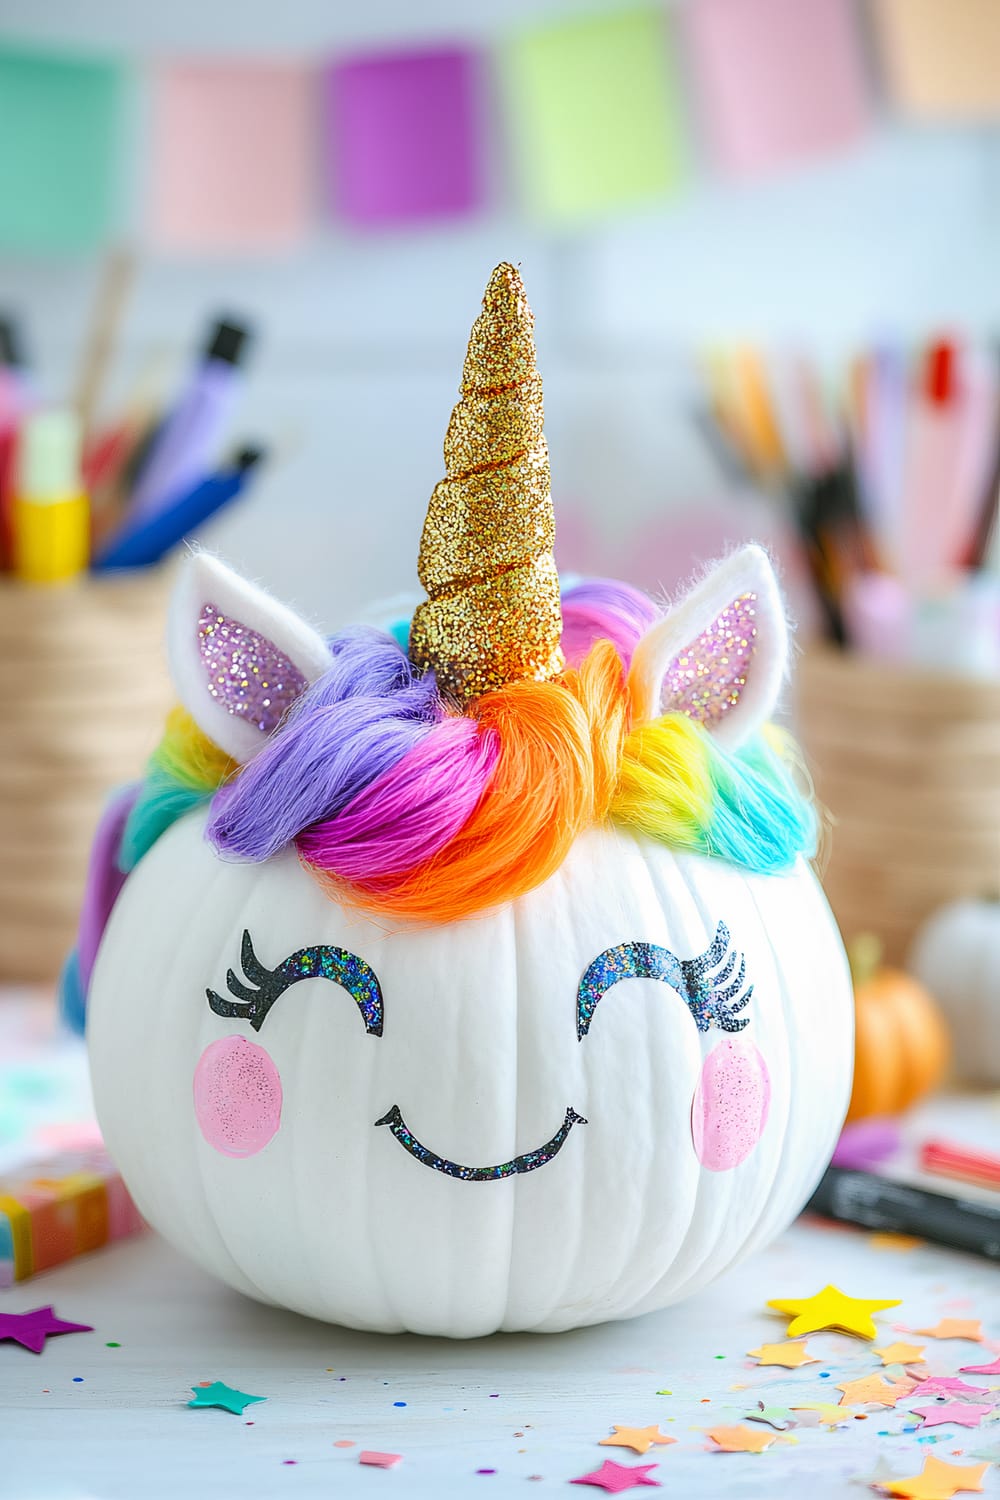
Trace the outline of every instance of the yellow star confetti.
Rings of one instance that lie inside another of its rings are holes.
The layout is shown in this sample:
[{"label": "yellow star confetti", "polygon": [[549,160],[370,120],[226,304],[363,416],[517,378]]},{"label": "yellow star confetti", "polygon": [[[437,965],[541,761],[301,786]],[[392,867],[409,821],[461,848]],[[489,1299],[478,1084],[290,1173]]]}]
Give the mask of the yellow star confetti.
[{"label": "yellow star confetti", "polygon": [[965,1466],[948,1464],[932,1456],[928,1456],[920,1475],[896,1480],[885,1480],[881,1482],[882,1488],[891,1495],[908,1500],[949,1500],[959,1491],[979,1492],[983,1490],[982,1480],[988,1468],[988,1463]]},{"label": "yellow star confetti", "polygon": [[899,1400],[916,1388],[917,1382],[907,1379],[891,1382],[885,1381],[877,1372],[858,1379],[838,1384],[836,1388],[844,1393],[840,1405],[845,1406],[852,1403],[863,1404],[876,1404],[883,1407],[894,1407]]},{"label": "yellow star confetti", "polygon": [[938,1339],[962,1339],[975,1342],[983,1342],[981,1320],[942,1318],[934,1327],[920,1328],[914,1331],[921,1334]]},{"label": "yellow star confetti", "polygon": [[708,1430],[707,1435],[724,1452],[747,1452],[758,1453],[763,1451],[776,1441],[779,1436],[777,1432],[751,1428],[743,1425],[721,1426]]},{"label": "yellow star confetti", "polygon": [[883,1366],[894,1364],[906,1365],[922,1361],[926,1346],[919,1346],[902,1342],[896,1342],[882,1348],[875,1348],[874,1352],[879,1355]]},{"label": "yellow star confetti", "polygon": [[759,1365],[774,1365],[792,1368],[815,1362],[821,1362],[818,1358],[809,1354],[805,1343],[792,1340],[778,1343],[763,1344],[758,1348],[747,1352],[749,1356],[757,1358]]},{"label": "yellow star confetti", "polygon": [[846,1406],[822,1402],[811,1402],[807,1403],[799,1403],[791,1409],[795,1411],[813,1411],[819,1413],[819,1420],[821,1424],[834,1426],[847,1420],[854,1415],[854,1409]]},{"label": "yellow star confetti", "polygon": [[657,1423],[640,1429],[613,1423],[614,1435],[600,1440],[600,1445],[629,1447],[639,1454],[644,1454],[654,1445],[670,1445],[678,1440],[661,1433]]},{"label": "yellow star confetti", "polygon": [[798,1299],[775,1299],[768,1302],[768,1306],[791,1317],[786,1333],[790,1338],[823,1330],[833,1329],[872,1341],[879,1335],[872,1318],[872,1313],[899,1306],[899,1299],[876,1300],[851,1297],[829,1284],[813,1297]]}]

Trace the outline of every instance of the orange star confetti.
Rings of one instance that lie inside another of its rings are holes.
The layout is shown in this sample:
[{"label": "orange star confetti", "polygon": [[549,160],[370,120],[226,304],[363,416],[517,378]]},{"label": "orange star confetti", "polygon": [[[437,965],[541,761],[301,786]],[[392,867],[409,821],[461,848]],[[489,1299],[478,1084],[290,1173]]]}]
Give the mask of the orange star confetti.
[{"label": "orange star confetti", "polygon": [[872,1340],[879,1335],[871,1315],[876,1312],[899,1306],[899,1299],[876,1300],[850,1297],[831,1284],[810,1298],[769,1300],[767,1306],[792,1317],[786,1332],[789,1338],[829,1329],[834,1329],[862,1338]]},{"label": "orange star confetti", "polygon": [[922,1361],[926,1346],[919,1346],[902,1342],[896,1342],[882,1348],[877,1348],[873,1351],[879,1355],[883,1366],[894,1364],[910,1364]]},{"label": "orange star confetti", "polygon": [[844,1393],[840,1405],[845,1406],[852,1403],[863,1404],[876,1404],[882,1407],[894,1407],[899,1399],[913,1391],[918,1383],[907,1378],[888,1383],[877,1372],[858,1379],[838,1384],[836,1388]]},{"label": "orange star confetti", "polygon": [[951,1465],[929,1455],[919,1476],[894,1480],[885,1480],[880,1483],[889,1494],[907,1500],[949,1500],[960,1491],[979,1492],[983,1490],[982,1480],[988,1468],[988,1463],[966,1466]]},{"label": "orange star confetti", "polygon": [[920,1328],[914,1331],[921,1334],[938,1339],[962,1339],[975,1342],[983,1342],[981,1320],[942,1318],[934,1327]]},{"label": "orange star confetti", "polygon": [[763,1344],[758,1348],[747,1352],[749,1356],[757,1358],[759,1365],[782,1366],[788,1368],[795,1368],[809,1363],[822,1362],[816,1357],[808,1354],[805,1342],[791,1340],[779,1343]]},{"label": "orange star confetti", "polygon": [[667,1445],[675,1443],[677,1439],[661,1433],[657,1423],[640,1429],[613,1423],[614,1435],[600,1440],[600,1445],[629,1447],[640,1455],[646,1452],[654,1445]]},{"label": "orange star confetti", "polygon": [[708,1430],[707,1435],[722,1451],[759,1453],[766,1449],[778,1439],[778,1432],[752,1428],[742,1425],[720,1426]]}]

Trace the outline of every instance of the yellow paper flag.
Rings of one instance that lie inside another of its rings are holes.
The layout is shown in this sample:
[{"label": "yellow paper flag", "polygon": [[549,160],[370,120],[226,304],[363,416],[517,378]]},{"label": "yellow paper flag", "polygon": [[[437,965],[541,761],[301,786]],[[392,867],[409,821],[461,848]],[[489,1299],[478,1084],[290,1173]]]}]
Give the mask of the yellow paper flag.
[{"label": "yellow paper flag", "polygon": [[553,25],[524,32],[509,42],[502,59],[504,85],[526,202],[538,218],[567,224],[666,196],[676,189],[683,175],[681,112],[666,17],[661,11],[644,9]]}]

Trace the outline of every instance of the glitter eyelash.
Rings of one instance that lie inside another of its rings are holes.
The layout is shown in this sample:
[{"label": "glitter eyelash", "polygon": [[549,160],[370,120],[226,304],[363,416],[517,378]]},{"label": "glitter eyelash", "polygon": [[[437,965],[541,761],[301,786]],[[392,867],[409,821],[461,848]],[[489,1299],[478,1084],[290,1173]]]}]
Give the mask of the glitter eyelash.
[{"label": "glitter eyelash", "polygon": [[375,1122],[376,1126],[388,1125],[394,1137],[416,1160],[432,1169],[465,1181],[487,1181],[498,1180],[535,1170],[551,1161],[561,1149],[575,1124],[587,1124],[586,1120],[571,1108],[567,1109],[562,1126],[550,1140],[540,1147],[503,1163],[487,1167],[468,1167],[435,1155],[409,1131],[398,1106],[393,1106],[384,1116]]},{"label": "glitter eyelash", "polygon": [[267,969],[256,957],[249,931],[244,930],[241,947],[241,965],[246,982],[241,981],[231,968],[227,973],[227,987],[235,999],[230,1000],[207,988],[206,993],[211,1011],[220,1016],[247,1020],[258,1033],[270,1009],[285,990],[299,981],[312,978],[327,979],[345,989],[355,1001],[364,1020],[366,1033],[376,1036],[382,1036],[384,1016],[382,992],[375,971],[363,960],[349,950],[327,945],[314,945],[296,951],[274,970]]},{"label": "glitter eyelash", "polygon": [[746,958],[735,950],[729,952],[730,934],[726,923],[719,921],[713,942],[705,953],[692,959],[680,960],[667,948],[644,942],[627,942],[608,948],[589,965],[580,982],[577,1005],[577,1033],[580,1040],[588,1033],[597,1005],[607,991],[620,981],[633,978],[655,979],[666,984],[677,992],[688,1007],[700,1032],[707,1032],[713,1025],[726,1032],[739,1032],[749,1024],[749,1017],[740,1017],[753,995],[753,984],[742,990],[746,974]]}]

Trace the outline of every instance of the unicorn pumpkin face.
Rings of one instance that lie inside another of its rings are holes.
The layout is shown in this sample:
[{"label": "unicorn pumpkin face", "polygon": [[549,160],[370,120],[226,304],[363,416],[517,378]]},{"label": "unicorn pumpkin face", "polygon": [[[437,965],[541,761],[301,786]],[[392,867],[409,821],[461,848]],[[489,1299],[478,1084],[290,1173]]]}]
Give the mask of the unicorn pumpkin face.
[{"label": "unicorn pumpkin face", "polygon": [[[143,785],[112,809],[102,845],[134,868],[120,891],[108,876],[92,884],[79,957],[84,968],[113,899],[90,984],[89,1039],[100,1124],[142,1213],[177,1246],[246,1294],[357,1328],[467,1336],[503,1329],[558,1330],[658,1308],[701,1286],[790,1221],[827,1160],[846,1107],[851,1067],[851,993],[839,937],[804,855],[812,821],[778,756],[760,737],[785,672],[786,627],[769,562],[755,547],[729,558],[665,616],[624,586],[587,585],[553,596],[543,530],[541,552],[491,575],[472,559],[473,603],[446,580],[412,622],[409,656],[388,635],[350,632],[327,643],[291,612],[202,553],[187,563],[169,625],[172,671],[182,704]],[[483,388],[537,397],[531,359]],[[478,483],[484,470],[465,455],[444,484]],[[489,616],[469,650],[462,644],[483,600]]]}]

